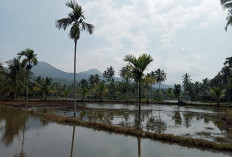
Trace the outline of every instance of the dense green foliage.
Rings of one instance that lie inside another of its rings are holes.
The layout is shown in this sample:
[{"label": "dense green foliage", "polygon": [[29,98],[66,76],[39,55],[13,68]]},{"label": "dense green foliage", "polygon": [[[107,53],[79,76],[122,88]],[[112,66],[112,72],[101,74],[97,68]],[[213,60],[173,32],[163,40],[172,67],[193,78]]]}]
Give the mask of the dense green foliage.
[{"label": "dense green foliage", "polygon": [[[83,101],[86,99],[92,99],[101,101],[106,100],[138,101],[140,92],[140,97],[141,101],[145,101],[148,103],[154,101],[174,100],[179,101],[191,101],[212,102],[216,102],[218,106],[220,102],[230,102],[232,94],[232,57],[226,58],[222,68],[214,78],[210,79],[206,78],[201,81],[193,82],[190,74],[187,73],[182,76],[182,86],[179,84],[175,84],[173,88],[165,89],[159,87],[160,81],[158,81],[160,76],[155,72],[152,71],[146,74],[140,72],[146,68],[142,67],[140,70],[137,66],[143,66],[149,64],[151,60],[141,61],[140,58],[136,58],[133,56],[129,55],[124,58],[129,63],[119,71],[119,76],[123,79],[120,81],[115,81],[115,69],[111,66],[103,72],[103,77],[97,74],[92,75],[87,79],[82,79],[77,86],[77,94],[79,99]],[[8,66],[7,68],[3,68],[3,61],[0,62],[0,99],[11,99],[26,98],[27,66],[20,58],[14,58],[11,60],[6,62]],[[39,77],[33,78],[31,71],[29,76],[33,79],[28,80],[28,90],[29,98],[44,99],[44,100],[51,99],[62,99],[67,100],[73,97],[73,83],[66,84],[59,82],[54,82],[55,78],[45,78]],[[166,78],[166,73],[162,70],[165,80]],[[154,84],[158,84],[158,88],[154,88]],[[129,59],[134,62],[134,64],[130,63]],[[138,63],[138,61],[142,62],[144,63]],[[157,71],[162,71],[158,69]]]}]

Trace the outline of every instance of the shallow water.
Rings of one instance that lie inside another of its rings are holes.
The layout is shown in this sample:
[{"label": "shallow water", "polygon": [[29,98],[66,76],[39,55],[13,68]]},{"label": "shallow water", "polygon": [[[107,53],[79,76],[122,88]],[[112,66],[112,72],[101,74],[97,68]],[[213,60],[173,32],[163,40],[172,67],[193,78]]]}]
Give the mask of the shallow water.
[{"label": "shallow water", "polygon": [[228,157],[232,155],[231,153],[215,152],[188,148],[176,145],[172,145],[154,141],[128,136],[112,134],[102,131],[97,131],[77,126],[62,125],[44,120],[40,118],[31,116],[27,114],[3,108],[0,107],[0,156],[5,157],[27,156],[28,157],[62,157],[66,156],[75,157],[79,156],[84,157],[94,156],[95,157],[120,157],[124,156],[131,157],[150,157],[152,156],[165,157],[169,156],[174,157],[186,157],[184,156],[193,157]]},{"label": "shallow water", "polygon": [[[181,111],[198,112],[210,113],[219,112],[223,112],[227,109],[223,108],[218,108],[220,109],[210,106],[182,106],[178,107],[177,105],[167,105],[161,104],[163,105],[155,104],[141,104],[141,109],[144,110],[158,110],[175,111]],[[138,109],[138,105],[136,104],[127,104],[109,103],[79,103],[77,105],[95,109],[123,109],[132,110],[136,110]]]},{"label": "shallow water", "polygon": [[[231,143],[232,139],[230,139],[227,132],[218,122],[226,108],[218,108],[205,106],[182,106],[178,107],[177,105],[156,105],[142,105],[141,118],[141,123],[143,130],[159,133],[172,134],[180,136],[184,136],[218,142],[216,138],[223,138],[225,142]],[[77,111],[77,116],[85,121],[93,121],[97,122],[123,126],[128,127],[136,127],[137,117],[137,105],[117,104],[105,104],[107,103],[99,104],[90,103],[88,104],[77,104],[83,106],[90,108],[90,110],[84,111]],[[60,115],[69,116],[73,116],[73,111],[56,110],[55,113]]]}]

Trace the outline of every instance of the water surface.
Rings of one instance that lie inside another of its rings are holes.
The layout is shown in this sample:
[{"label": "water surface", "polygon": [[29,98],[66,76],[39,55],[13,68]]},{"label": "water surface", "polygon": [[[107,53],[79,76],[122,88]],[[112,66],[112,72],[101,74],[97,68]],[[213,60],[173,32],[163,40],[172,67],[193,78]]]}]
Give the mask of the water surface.
[{"label": "water surface", "polygon": [[13,110],[0,107],[0,156],[7,157],[25,156],[30,157],[63,157],[67,156],[74,157],[88,157],[92,156],[97,157],[120,157],[124,156],[131,157],[150,157],[154,156],[161,157],[165,157],[169,156],[174,157],[213,157],[228,157],[232,155],[231,153],[206,151],[188,148],[176,145],[167,144],[155,141],[128,136],[112,134],[103,131],[99,131],[77,126],[61,125],[56,123],[50,122],[46,120]]}]

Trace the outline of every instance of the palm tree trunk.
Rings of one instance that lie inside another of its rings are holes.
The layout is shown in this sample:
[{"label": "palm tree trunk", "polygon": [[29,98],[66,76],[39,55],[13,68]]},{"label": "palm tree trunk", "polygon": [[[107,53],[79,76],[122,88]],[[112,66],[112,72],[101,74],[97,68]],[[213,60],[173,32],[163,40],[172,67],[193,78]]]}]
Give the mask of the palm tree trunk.
[{"label": "palm tree trunk", "polygon": [[76,117],[76,47],[77,41],[75,41],[74,57],[74,117]]},{"label": "palm tree trunk", "polygon": [[159,82],[159,86],[158,91],[160,91],[160,88],[161,82]]},{"label": "palm tree trunk", "polygon": [[139,104],[138,117],[138,124],[137,129],[140,129],[140,123],[141,119],[140,116],[141,112],[140,114],[141,107],[140,102],[141,104],[141,82],[139,79]]}]

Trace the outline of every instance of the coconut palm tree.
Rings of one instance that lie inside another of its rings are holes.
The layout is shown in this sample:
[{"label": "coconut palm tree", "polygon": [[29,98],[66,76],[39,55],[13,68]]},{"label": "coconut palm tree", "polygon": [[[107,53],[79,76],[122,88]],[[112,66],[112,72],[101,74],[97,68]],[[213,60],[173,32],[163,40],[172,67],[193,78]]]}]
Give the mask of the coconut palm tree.
[{"label": "coconut palm tree", "polygon": [[219,107],[220,100],[225,96],[225,92],[223,91],[218,87],[215,87],[210,90],[210,91],[213,97],[216,101],[216,106]]},{"label": "coconut palm tree", "polygon": [[38,63],[37,56],[38,55],[34,53],[34,50],[28,48],[22,51],[17,54],[20,57],[18,58],[22,58],[23,56],[22,65],[26,67],[27,77],[26,92],[26,109],[28,105],[28,87],[29,77],[30,71],[32,67],[37,65]]},{"label": "coconut palm tree", "polygon": [[158,92],[160,89],[161,82],[164,82],[166,79],[166,72],[165,74],[164,70],[157,69],[155,72],[156,80],[159,84],[159,87]]},{"label": "coconut palm tree", "polygon": [[72,91],[71,89],[64,89],[63,92],[63,97],[64,95],[66,102],[68,99],[68,98]]},{"label": "coconut palm tree", "polygon": [[105,83],[106,82],[102,81],[101,82],[100,81],[96,87],[96,91],[100,99],[100,102],[102,102],[103,98],[103,96],[109,92],[110,91],[106,88]]},{"label": "coconut palm tree", "polygon": [[151,88],[150,93],[152,93],[152,85],[156,82],[156,78],[154,77],[152,77],[151,73],[148,73],[145,77],[143,81],[145,85],[146,89],[147,103],[149,103],[149,88],[150,90]]},{"label": "coconut palm tree", "polygon": [[178,105],[180,103],[181,93],[181,85],[179,84],[175,84],[174,86],[173,93],[178,102]]},{"label": "coconut palm tree", "polygon": [[183,80],[182,84],[183,86],[185,91],[189,89],[188,88],[190,84],[192,79],[189,78],[192,76],[187,73],[186,73],[182,76]]},{"label": "coconut palm tree", "polygon": [[91,24],[85,22],[85,19],[84,12],[81,5],[80,5],[76,2],[71,0],[70,2],[65,3],[66,6],[72,9],[72,10],[68,15],[68,17],[60,19],[56,21],[56,26],[58,29],[62,29],[62,27],[65,31],[67,27],[70,26],[71,26],[71,28],[69,34],[70,39],[74,40],[75,47],[74,50],[74,93],[73,91],[74,99],[74,118],[76,115],[76,52],[77,40],[79,39],[80,35],[80,31],[84,31],[86,30],[89,34],[93,34],[94,28],[95,27]]},{"label": "coconut palm tree", "polygon": [[25,70],[22,65],[19,58],[13,58],[12,60],[8,61],[7,62],[7,63],[9,67],[9,72],[7,74],[8,79],[9,77],[9,82],[7,82],[8,86],[7,89],[8,87],[9,92],[13,92],[14,94],[14,99],[16,99],[18,94],[21,93],[22,89],[24,89],[23,86],[24,88],[25,76],[25,72],[26,74]]},{"label": "coconut palm tree", "polygon": [[131,79],[131,77],[130,68],[127,66],[123,66],[125,67],[122,67],[119,73],[119,76],[123,79],[122,83],[123,82],[125,89],[124,87],[126,95],[126,99],[128,100],[129,95],[128,97],[129,91],[129,87]]},{"label": "coconut palm tree", "polygon": [[7,92],[6,93],[7,89],[8,88],[6,88],[8,84],[9,79],[8,79],[7,75],[7,71],[6,70],[3,66],[3,62],[1,60],[0,63],[0,101],[2,97],[3,99],[3,97]]},{"label": "coconut palm tree", "polygon": [[115,82],[114,78],[115,74],[115,70],[111,65],[108,69],[103,72],[103,76],[109,84],[109,93],[112,100],[114,98],[115,88]]},{"label": "coconut palm tree", "polygon": [[153,60],[151,56],[147,54],[143,54],[137,58],[135,56],[131,55],[129,55],[125,56],[124,61],[128,62],[128,67],[130,68],[133,78],[137,83],[138,81],[139,91],[139,102],[138,119],[138,124],[137,128],[140,129],[140,112],[141,108],[140,104],[141,98],[141,81],[144,75],[144,72],[148,66]]},{"label": "coconut palm tree", "polygon": [[88,81],[86,79],[82,79],[79,84],[80,88],[78,92],[78,93],[81,97],[82,98],[82,102],[84,102],[84,100],[88,92]]},{"label": "coconut palm tree", "polygon": [[227,31],[227,27],[230,25],[232,25],[232,1],[230,0],[220,0],[221,2],[221,6],[222,4],[223,8],[228,9],[228,15],[226,19],[227,19],[227,23],[225,27],[226,32]]}]

